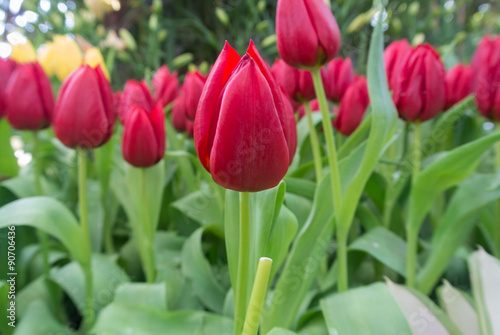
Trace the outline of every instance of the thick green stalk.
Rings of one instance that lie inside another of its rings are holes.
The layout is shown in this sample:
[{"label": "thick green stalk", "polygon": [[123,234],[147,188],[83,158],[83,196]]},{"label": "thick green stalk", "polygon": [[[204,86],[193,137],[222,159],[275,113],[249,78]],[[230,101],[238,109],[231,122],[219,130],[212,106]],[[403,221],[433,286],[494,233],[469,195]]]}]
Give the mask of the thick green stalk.
[{"label": "thick green stalk", "polygon": [[[414,231],[407,225],[407,263],[406,284],[410,287],[414,287],[415,283],[416,270],[418,247],[418,230]],[[413,144],[412,161],[413,159],[412,170],[412,187],[414,186],[420,170],[421,158],[421,126],[420,121],[416,121],[414,125]]]},{"label": "thick green stalk", "polygon": [[240,218],[239,241],[238,269],[237,273],[235,293],[235,335],[240,335],[242,332],[245,317],[248,304],[249,280],[249,274],[250,266],[249,262],[250,256],[250,194],[246,192],[240,192]]},{"label": "thick green stalk", "polygon": [[312,113],[309,101],[304,103],[309,128],[310,138],[313,155],[314,164],[316,177],[316,181],[319,182],[322,178],[322,160],[320,147],[315,125],[314,125],[312,117]]},{"label": "thick green stalk", "polygon": [[[41,182],[41,169],[40,146],[38,134],[38,131],[34,131],[34,149],[33,153],[34,167],[34,175],[36,195],[41,197],[43,194],[43,190]],[[44,274],[47,279],[50,275],[49,250],[49,237],[44,231],[38,230],[37,235],[40,242],[42,254],[43,262]]]},{"label": "thick green stalk", "polygon": [[[338,253],[337,253],[339,268],[339,283],[338,287],[340,292],[347,290],[348,286],[347,263],[347,233],[350,222],[345,222],[341,223],[338,219],[341,208],[341,183],[338,162],[337,153],[331,120],[326,97],[319,68],[311,70],[316,94],[322,115],[322,121],[327,147],[328,160],[332,181],[332,187],[333,203],[338,230],[337,231],[337,239]],[[342,223],[346,228],[341,230]],[[342,236],[344,229],[346,231],[344,236]]]},{"label": "thick green stalk", "polygon": [[88,213],[86,189],[87,163],[86,154],[88,153],[83,149],[78,149],[77,155],[78,157],[78,180],[79,202],[80,224],[81,224],[82,236],[83,240],[89,251],[85,264],[82,264],[85,278],[85,300],[84,325],[84,329],[90,330],[94,322],[95,314],[93,306],[93,278],[92,271],[91,246],[90,233],[88,219]]},{"label": "thick green stalk", "polygon": [[259,261],[248,308],[246,315],[243,331],[243,335],[257,335],[261,317],[269,280],[272,264],[272,259],[263,256]]},{"label": "thick green stalk", "polygon": [[144,258],[143,260],[147,283],[153,283],[155,279],[155,275],[154,252],[153,248],[154,230],[152,223],[150,219],[149,211],[148,207],[146,183],[146,169],[142,167],[141,172],[142,196],[141,198],[142,200],[141,208],[143,217],[143,226],[138,228],[143,232],[138,238],[143,240],[142,246],[144,249],[142,253]]}]

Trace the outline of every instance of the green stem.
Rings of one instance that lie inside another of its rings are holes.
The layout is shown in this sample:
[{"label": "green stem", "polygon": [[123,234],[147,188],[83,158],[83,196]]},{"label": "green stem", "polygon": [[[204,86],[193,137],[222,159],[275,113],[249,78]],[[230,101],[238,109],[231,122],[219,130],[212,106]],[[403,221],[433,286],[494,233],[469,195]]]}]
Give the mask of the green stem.
[{"label": "green stem", "polygon": [[240,192],[240,214],[239,244],[238,267],[235,297],[235,335],[240,335],[242,332],[246,311],[248,304],[249,280],[249,275],[250,263],[249,265],[250,251],[250,194],[246,192]]},{"label": "green stem", "polygon": [[322,161],[320,147],[315,125],[314,125],[312,117],[312,113],[310,105],[308,101],[304,103],[309,128],[310,138],[313,155],[314,164],[316,177],[316,181],[319,182],[322,178]]},{"label": "green stem", "polygon": [[[407,225],[407,263],[406,284],[410,287],[415,287],[416,266],[417,262],[418,244],[418,231],[414,231]],[[417,120],[414,125],[413,144],[413,148],[412,157],[413,161],[412,168],[412,187],[414,187],[416,181],[420,170],[421,160],[421,126],[420,121]]]},{"label": "green stem", "polygon": [[[351,222],[339,222],[339,215],[341,208],[341,184],[338,163],[337,153],[331,120],[326,97],[319,68],[311,69],[311,71],[316,94],[322,115],[322,121],[327,147],[327,151],[331,177],[331,182],[333,198],[333,203],[336,219],[337,231],[337,235],[339,274],[339,283],[338,288],[340,292],[344,291],[348,289],[347,260],[347,231]],[[344,237],[342,231],[346,232]]]},{"label": "green stem", "polygon": [[147,193],[146,184],[146,169],[142,167],[141,171],[142,197],[142,204],[143,226],[139,228],[143,231],[142,237],[137,238],[142,238],[143,242],[143,260],[147,283],[153,283],[155,279],[155,272],[154,255],[153,244],[154,234],[154,230],[149,214],[149,210]]},{"label": "green stem", "polygon": [[338,292],[344,292],[348,290],[348,272],[347,249],[347,244],[348,230],[344,227],[338,226],[337,233],[336,238],[337,236],[337,251],[338,273]]},{"label": "green stem", "polygon": [[261,317],[269,280],[273,260],[263,256],[259,261],[248,308],[246,316],[242,335],[257,335],[258,330]]},{"label": "green stem", "polygon": [[[41,182],[41,168],[40,147],[38,131],[34,131],[34,149],[33,153],[34,167],[34,175],[36,195],[41,197],[43,194],[43,190]],[[50,271],[49,252],[50,248],[49,243],[49,237],[44,231],[38,230],[37,234],[41,247],[43,262],[44,275],[47,279],[50,275]]]},{"label": "green stem", "polygon": [[[494,234],[493,238],[494,244],[493,253],[495,257],[500,258],[500,224],[495,224],[494,227]],[[495,162],[494,166],[495,170],[495,174],[500,168],[500,142],[496,142],[494,147],[495,151]],[[500,217],[500,200],[499,200],[497,201],[496,202],[496,218]],[[500,124],[496,124],[496,131],[500,133]]]},{"label": "green stem", "polygon": [[88,153],[83,149],[78,149],[77,156],[78,154],[78,180],[79,202],[80,224],[81,224],[82,236],[84,243],[88,249],[87,261],[82,265],[85,278],[85,301],[84,324],[84,328],[89,331],[93,325],[95,314],[93,306],[93,283],[92,266],[90,233],[88,221],[88,213],[86,189],[87,163],[86,154]]}]

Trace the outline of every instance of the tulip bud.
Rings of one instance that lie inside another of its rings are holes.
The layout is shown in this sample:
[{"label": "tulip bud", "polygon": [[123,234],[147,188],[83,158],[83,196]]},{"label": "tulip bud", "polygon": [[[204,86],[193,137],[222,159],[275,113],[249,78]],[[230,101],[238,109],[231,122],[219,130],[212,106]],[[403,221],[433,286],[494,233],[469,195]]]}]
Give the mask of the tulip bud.
[{"label": "tulip bud", "polygon": [[152,84],[154,89],[155,95],[155,103],[161,102],[163,108],[170,104],[175,99],[177,92],[179,83],[177,75],[177,71],[170,73],[169,69],[164,64],[155,74],[152,80]]},{"label": "tulip bud", "polygon": [[51,121],[54,104],[53,95],[50,82],[48,78],[41,67],[38,63],[30,63],[26,64],[18,64],[10,76],[5,92],[7,112],[6,116],[13,128],[21,130],[36,130],[43,129],[49,126]]},{"label": "tulip bud", "polygon": [[14,61],[7,59],[0,59],[0,119],[5,115],[7,107],[7,100],[6,102],[7,97],[5,93],[8,81],[16,65]]},{"label": "tulip bud", "polygon": [[351,135],[361,123],[366,110],[369,104],[369,98],[366,77],[358,77],[347,89],[340,103],[340,106],[338,110],[337,116],[332,122],[335,128],[341,133],[346,136]]},{"label": "tulip bud", "polygon": [[157,163],[163,158],[165,151],[165,140],[164,115],[161,104],[157,104],[150,113],[140,106],[131,106],[131,110],[125,124],[122,139],[122,153],[125,160],[130,164],[136,167],[149,167]]},{"label": "tulip bud", "polygon": [[152,110],[153,106],[154,106],[153,99],[150,93],[149,88],[144,80],[140,82],[133,80],[128,80],[125,85],[124,89],[121,95],[120,103],[118,111],[118,115],[121,122],[125,125],[128,114],[131,110],[131,106],[135,106],[140,107],[147,111]]},{"label": "tulip bud", "polygon": [[282,60],[276,60],[272,67],[271,71],[276,81],[284,90],[290,99],[301,102],[312,100],[316,97],[311,72],[304,70],[298,70],[288,65]]},{"label": "tulip bud", "polygon": [[495,121],[500,121],[500,71],[498,70],[500,67],[500,36],[495,37],[485,36],[479,45],[471,61],[471,67],[474,77],[473,81],[476,105],[483,116]]},{"label": "tulip bud", "polygon": [[204,87],[196,115],[194,137],[196,150],[202,164],[211,174],[215,182],[226,188],[243,192],[264,190],[276,186],[287,172],[290,157],[289,148],[290,139],[287,113],[278,87],[267,64],[261,58],[252,41],[246,54],[241,58],[227,41],[211,72]]},{"label": "tulip bud", "polygon": [[186,131],[186,125],[187,119],[186,117],[185,98],[183,94],[181,94],[175,98],[174,103],[172,109],[172,124],[174,128],[175,129],[180,132]]},{"label": "tulip bud", "polygon": [[472,93],[472,73],[471,68],[462,64],[458,64],[447,72],[445,77],[446,89],[446,110],[452,106],[463,99],[467,96]]},{"label": "tulip bud", "polygon": [[341,35],[336,21],[329,7],[325,4],[323,0],[278,0],[276,19],[277,46],[280,55],[283,60],[290,65],[297,68],[311,68],[323,66],[336,55],[340,47],[341,41]]},{"label": "tulip bud", "polygon": [[396,70],[393,91],[393,100],[399,114],[403,119],[411,121],[425,121],[430,119],[437,115],[444,107],[445,101],[445,71],[439,55],[429,44],[423,44],[407,53]]},{"label": "tulip bud", "polygon": [[340,101],[345,91],[350,84],[355,81],[355,76],[351,60],[349,57],[344,60],[341,58],[336,58],[329,62],[326,68],[321,72],[327,98],[331,101],[336,102]]},{"label": "tulip bud", "polygon": [[88,149],[98,147],[106,143],[110,138],[113,132],[115,119],[115,114],[113,111],[113,100],[111,88],[108,82],[99,66],[94,69],[87,65],[85,65],[74,71],[63,83],[61,87],[54,111],[53,122],[55,135],[63,144],[71,148],[84,148]]},{"label": "tulip bud", "polygon": [[194,121],[196,112],[201,95],[206,80],[197,70],[193,73],[188,73],[183,84],[182,89],[185,101],[184,100],[185,106],[186,117],[192,121]]},{"label": "tulip bud", "polygon": [[118,115],[118,113],[121,103],[122,92],[121,91],[117,91],[112,93],[113,107],[113,111],[115,115]]},{"label": "tulip bud", "polygon": [[384,52],[384,60],[388,82],[389,88],[393,89],[394,85],[395,75],[398,71],[397,69],[399,65],[401,60],[405,57],[406,53],[410,51],[411,47],[406,39],[402,40],[393,42],[388,46]]},{"label": "tulip bud", "polygon": [[298,70],[298,90],[295,95],[295,100],[300,102],[313,100],[317,97],[315,92],[314,85],[312,77],[311,72],[306,70]]}]

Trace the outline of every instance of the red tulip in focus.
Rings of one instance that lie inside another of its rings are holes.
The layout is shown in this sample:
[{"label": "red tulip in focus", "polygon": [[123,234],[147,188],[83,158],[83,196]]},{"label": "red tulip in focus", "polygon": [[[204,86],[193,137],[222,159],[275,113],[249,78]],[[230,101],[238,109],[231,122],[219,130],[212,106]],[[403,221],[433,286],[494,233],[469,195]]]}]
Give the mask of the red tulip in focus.
[{"label": "red tulip in focus", "polygon": [[462,64],[458,64],[447,72],[445,77],[446,85],[446,103],[445,108],[447,109],[463,99],[467,96],[472,93],[472,73],[471,68],[467,66]]},{"label": "red tulip in focus", "polygon": [[396,70],[393,91],[393,100],[400,116],[404,119],[410,121],[426,121],[436,116],[445,107],[445,71],[439,55],[429,44],[423,44],[407,53]]},{"label": "red tulip in focus", "polygon": [[8,80],[16,65],[16,63],[9,59],[0,59],[0,120],[4,116],[6,111],[7,105],[5,91],[7,86]]},{"label": "red tulip in focus", "polygon": [[341,101],[337,116],[333,121],[334,127],[341,133],[346,136],[350,135],[361,123],[366,110],[369,104],[369,98],[366,77],[358,77],[347,89]]},{"label": "red tulip in focus", "polygon": [[125,123],[122,139],[122,152],[123,156],[128,163],[136,167],[149,167],[157,163],[163,158],[165,151],[165,134],[164,115],[161,101],[150,111],[146,111],[143,107],[132,106]]},{"label": "red tulip in focus", "polygon": [[113,101],[111,88],[105,76],[99,66],[94,69],[86,64],[73,72],[65,80],[61,86],[54,111],[53,120],[55,135],[62,143],[71,148],[83,148],[87,149],[99,147],[107,142],[110,138],[113,132],[115,119],[115,114],[113,111]]},{"label": "red tulip in focus", "polygon": [[278,0],[276,18],[277,47],[280,55],[283,60],[290,65],[297,68],[309,68],[320,67],[324,65],[336,55],[340,47],[341,41],[341,35],[336,21],[330,9],[323,0]]},{"label": "red tulip in focus", "polygon": [[286,112],[288,122],[289,132],[289,139],[288,143],[289,153],[289,164],[291,164],[293,160],[297,147],[298,138],[297,137],[297,128],[292,102],[282,87],[279,87],[283,101]]},{"label": "red tulip in focus", "polygon": [[399,73],[397,69],[399,66],[401,61],[405,56],[407,52],[411,51],[412,48],[406,39],[401,40],[392,42],[385,50],[384,53],[384,60],[386,71],[388,81],[389,89],[393,90],[395,77],[395,73]]},{"label": "red tulip in focus", "polygon": [[332,60],[328,63],[327,67],[322,69],[323,71],[321,72],[327,98],[331,101],[336,102],[340,101],[348,86],[355,80],[355,76],[351,60],[350,58],[343,59],[339,57]]},{"label": "red tulip in focus", "polygon": [[10,76],[5,92],[6,104],[7,110],[6,117],[13,128],[21,130],[37,130],[45,128],[49,126],[51,122],[54,105],[54,100],[50,82],[48,78],[41,67],[38,63],[26,63],[24,64],[18,64]]},{"label": "red tulip in focus", "polygon": [[[315,99],[310,102],[311,112],[318,112],[320,111],[319,102],[317,99]],[[306,116],[306,113],[305,106],[303,103],[298,110],[299,118],[299,120],[305,116]]]},{"label": "red tulip in focus", "polygon": [[301,102],[308,101],[316,98],[312,76],[310,72],[305,70],[298,70],[288,65],[282,60],[276,60],[273,65],[271,71],[276,81],[284,90],[290,99]]},{"label": "red tulip in focus", "polygon": [[147,83],[143,80],[139,82],[135,80],[128,80],[125,85],[124,89],[121,95],[119,108],[118,109],[118,114],[120,121],[124,124],[126,123],[126,119],[131,111],[132,110],[131,106],[137,106],[149,111],[154,107],[154,102],[149,89]]},{"label": "red tulip in focus", "polygon": [[226,42],[205,84],[196,115],[194,136],[196,151],[201,162],[218,184],[226,188],[243,192],[264,190],[276,186],[287,172],[290,157],[289,148],[290,140],[287,113],[278,87],[267,64],[261,58],[252,41],[244,56],[240,57],[232,47]]},{"label": "red tulip in focus", "polygon": [[163,108],[164,107],[171,103],[175,98],[177,94],[179,83],[177,75],[177,71],[170,73],[169,69],[164,64],[155,74],[152,80],[152,85],[154,89],[155,95],[155,99],[154,99],[156,103],[161,102]]},{"label": "red tulip in focus", "polygon": [[479,45],[471,61],[471,67],[474,78],[474,89],[476,104],[481,114],[490,119],[496,121],[500,121],[500,36],[495,37],[485,36]]}]

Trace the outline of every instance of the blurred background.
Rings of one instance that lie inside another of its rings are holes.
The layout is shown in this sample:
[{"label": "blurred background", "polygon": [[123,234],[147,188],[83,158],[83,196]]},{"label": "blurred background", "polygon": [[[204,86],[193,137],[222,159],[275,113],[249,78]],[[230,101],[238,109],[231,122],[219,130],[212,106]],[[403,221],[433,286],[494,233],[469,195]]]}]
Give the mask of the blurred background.
[{"label": "blurred background", "polygon": [[[27,55],[32,47],[23,43],[31,42],[34,51],[47,72],[51,72],[48,63],[59,63],[58,57],[71,58],[74,54],[63,45],[55,56],[48,51],[51,45],[62,43],[59,35],[65,35],[66,39],[74,39],[82,50],[95,46],[100,49],[109,72],[114,89],[120,89],[127,78],[151,78],[151,74],[162,64],[167,64],[170,69],[177,69],[182,74],[197,65],[202,72],[207,72],[222,48],[225,39],[239,52],[243,54],[250,38],[254,41],[264,57],[271,63],[277,56],[276,39],[274,32],[276,1],[252,0],[158,0],[151,1],[131,0],[0,0],[0,57],[7,58],[13,53]],[[386,43],[406,37],[412,44],[428,42],[439,48],[445,63],[448,68],[459,62],[468,62],[475,47],[484,34],[498,34],[500,30],[500,1],[457,0],[435,1],[387,1],[384,26]],[[364,73],[371,27],[375,24],[373,1],[348,0],[326,1],[331,7],[341,29],[343,39],[340,55],[352,57],[358,73]]]}]

